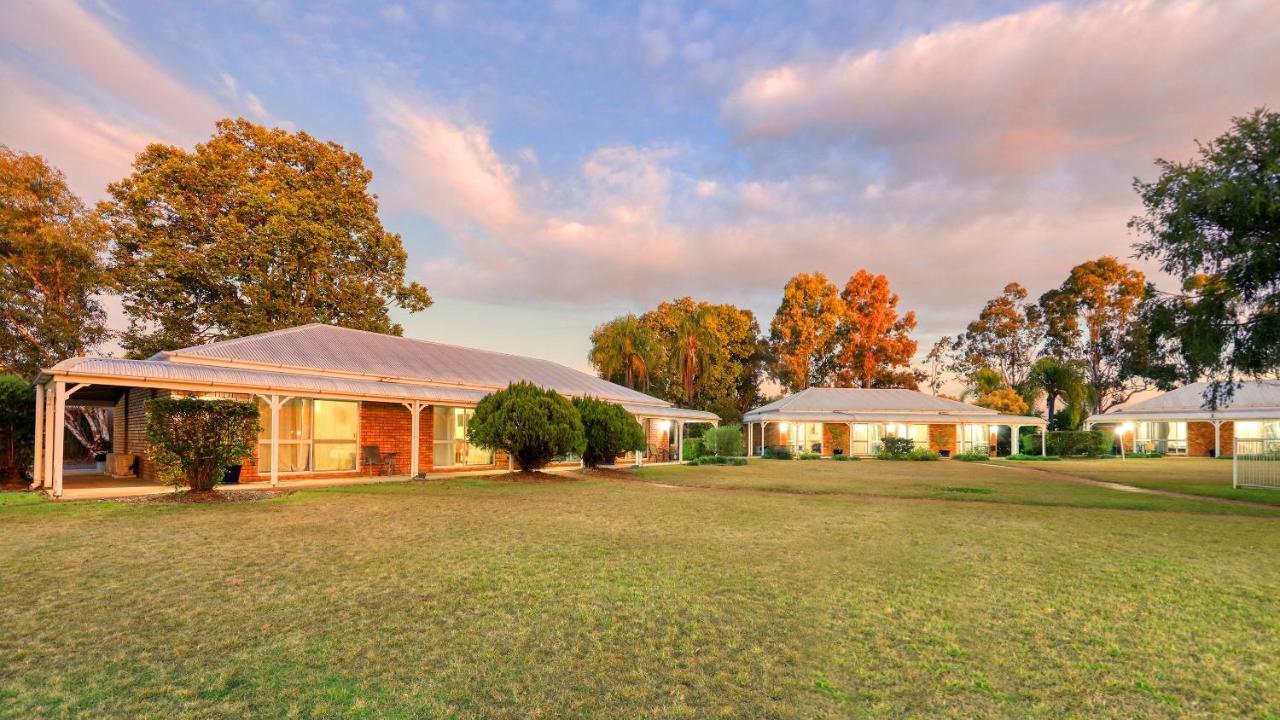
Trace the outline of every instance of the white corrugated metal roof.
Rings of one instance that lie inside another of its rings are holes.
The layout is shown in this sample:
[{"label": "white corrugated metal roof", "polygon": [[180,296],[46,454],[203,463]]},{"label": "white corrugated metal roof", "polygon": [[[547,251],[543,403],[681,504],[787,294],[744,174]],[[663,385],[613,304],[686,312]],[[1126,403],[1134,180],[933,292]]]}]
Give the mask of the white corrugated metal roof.
[{"label": "white corrugated metal roof", "polygon": [[1280,417],[1280,381],[1271,380],[1247,381],[1235,390],[1231,400],[1214,412],[1205,407],[1205,392],[1209,383],[1202,382],[1192,383],[1127,407],[1110,411],[1091,419],[1099,423],[1124,420],[1228,419],[1237,418],[1261,418]]},{"label": "white corrugated metal roof", "polygon": [[112,358],[73,358],[57,364],[51,371],[55,374],[71,374],[79,378],[96,377],[119,380],[119,384],[127,386],[129,381],[169,382],[186,385],[209,385],[211,392],[223,389],[238,389],[385,398],[389,401],[421,400],[430,402],[474,404],[487,395],[487,391],[456,387],[377,381],[253,369],[213,366],[152,360],[135,360]]},{"label": "white corrugated metal roof", "polygon": [[319,324],[310,324],[297,327],[163,353],[153,358],[181,362],[224,361],[283,369],[349,373],[378,378],[392,378],[497,390],[519,381],[525,381],[569,395],[598,397],[615,401],[668,404],[653,397],[551,361]]},{"label": "white corrugated metal roof", "polygon": [[743,419],[748,422],[770,421],[821,422],[908,422],[1014,424],[1034,425],[1044,424],[1044,420],[1033,416],[1009,416],[985,408],[905,389],[817,388],[809,388],[748,412]]},{"label": "white corrugated metal roof", "polygon": [[719,420],[714,413],[673,407],[670,403],[547,360],[538,359],[316,324],[158,354],[145,361],[110,358],[71,358],[51,368],[51,374],[85,378],[114,379],[122,386],[141,381],[210,386],[210,391],[227,388],[381,398],[391,401],[420,400],[428,402],[474,404],[489,393],[523,380],[573,397],[590,396],[621,404],[634,414],[705,422]]}]

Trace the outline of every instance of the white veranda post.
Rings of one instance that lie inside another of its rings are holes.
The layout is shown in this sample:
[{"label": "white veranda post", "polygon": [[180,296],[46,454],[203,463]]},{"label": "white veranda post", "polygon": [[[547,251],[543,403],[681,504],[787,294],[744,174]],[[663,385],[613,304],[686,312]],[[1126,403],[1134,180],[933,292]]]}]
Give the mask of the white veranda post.
[{"label": "white veranda post", "polygon": [[419,475],[420,437],[420,415],[425,406],[421,401],[415,401],[403,404],[411,414],[411,449],[410,472],[411,477],[415,478]]},{"label": "white veranda post", "polygon": [[42,462],[43,467],[42,488],[47,489],[52,489],[53,459],[53,449],[55,444],[53,438],[55,402],[55,392],[51,390],[51,385],[46,387],[45,398],[44,426],[42,431],[45,436],[44,451]]},{"label": "white veranda post", "polygon": [[261,396],[267,403],[271,411],[270,434],[270,482],[273,487],[278,486],[279,476],[279,421],[280,411],[283,405],[293,398],[290,396],[269,395]]},{"label": "white veranda post", "polygon": [[746,446],[746,454],[749,458],[753,453],[753,447],[754,423],[747,423]]},{"label": "white veranda post", "polygon": [[1221,425],[1222,421],[1218,420],[1213,420],[1214,432],[1214,457],[1221,457]]},{"label": "white veranda post", "polygon": [[65,434],[64,427],[67,399],[77,391],[87,386],[87,384],[80,384],[68,389],[65,382],[54,382],[54,402],[52,416],[47,420],[51,435],[52,465],[52,488],[54,497],[59,498],[63,497],[63,457],[65,450]]},{"label": "white veranda post", "polygon": [[676,460],[683,462],[684,458],[683,456],[684,422],[682,421],[676,421],[676,441],[677,445],[676,452]]},{"label": "white veranda post", "polygon": [[[645,440],[644,441],[647,449],[650,429],[649,427],[652,420],[647,418],[637,417],[637,420],[641,425]],[[634,465],[638,467],[642,465],[645,450],[638,450],[634,452]]]},{"label": "white veranda post", "polygon": [[1021,425],[1010,425],[1011,433],[1011,438],[1010,455],[1019,455],[1019,432]]},{"label": "white veranda post", "polygon": [[42,486],[45,478],[45,466],[44,461],[46,428],[45,423],[45,384],[37,384],[35,388],[36,394],[33,481],[31,485],[31,490]]},{"label": "white veranda post", "polygon": [[846,452],[848,457],[853,457],[853,429],[854,423],[850,422],[846,423],[847,427],[847,445]]}]

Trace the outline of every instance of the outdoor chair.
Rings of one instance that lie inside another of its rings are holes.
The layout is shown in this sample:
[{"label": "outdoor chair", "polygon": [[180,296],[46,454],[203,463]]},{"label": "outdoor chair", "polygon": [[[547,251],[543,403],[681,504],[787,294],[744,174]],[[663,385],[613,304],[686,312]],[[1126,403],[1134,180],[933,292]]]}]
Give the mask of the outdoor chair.
[{"label": "outdoor chair", "polygon": [[362,464],[365,470],[369,472],[371,468],[381,468],[382,474],[391,475],[395,473],[395,461],[397,453],[381,453],[379,446],[362,446]]}]

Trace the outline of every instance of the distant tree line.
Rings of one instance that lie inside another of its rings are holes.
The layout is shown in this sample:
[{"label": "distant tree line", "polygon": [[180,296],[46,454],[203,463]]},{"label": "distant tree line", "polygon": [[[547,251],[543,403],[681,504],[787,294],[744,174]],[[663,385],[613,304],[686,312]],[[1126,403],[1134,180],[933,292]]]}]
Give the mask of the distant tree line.
[{"label": "distant tree line", "polygon": [[1180,292],[1160,292],[1140,271],[1110,255],[1076,265],[1061,284],[1033,300],[1022,285],[1011,281],[960,334],[939,339],[916,367],[915,313],[902,312],[885,276],[859,269],[840,290],[820,272],[798,274],[787,282],[767,337],[760,337],[751,311],[684,298],[639,316],[627,315],[600,325],[593,334],[590,360],[602,376],[680,404],[716,412],[730,420],[761,401],[759,383],[768,377],[790,393],[812,386],[925,388],[937,394],[949,383],[959,382],[962,398],[1003,412],[1025,415],[1042,403],[1053,428],[1074,429],[1087,417],[1121,405],[1141,391],[1208,379],[1207,406],[1225,402],[1242,379],[1276,377],[1280,367],[1280,114],[1263,109],[1233,120],[1229,132],[1200,146],[1197,158],[1184,164],[1158,159],[1159,178],[1133,182],[1146,211],[1129,223],[1144,238],[1135,245],[1135,256],[1159,261],[1163,270],[1182,280]]}]

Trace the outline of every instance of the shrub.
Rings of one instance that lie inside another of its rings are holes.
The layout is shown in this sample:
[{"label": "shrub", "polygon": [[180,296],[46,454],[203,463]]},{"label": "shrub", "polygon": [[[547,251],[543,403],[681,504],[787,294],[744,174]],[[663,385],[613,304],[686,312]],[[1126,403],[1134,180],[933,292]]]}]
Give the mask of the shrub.
[{"label": "shrub", "polygon": [[909,438],[897,437],[887,437],[882,439],[882,448],[877,454],[877,458],[884,459],[902,459],[908,456],[914,450],[914,441]]},{"label": "shrub", "polygon": [[691,461],[685,464],[692,466],[719,465],[744,466],[748,464],[747,457],[713,456],[708,455]]},{"label": "shrub", "polygon": [[797,455],[797,459],[802,460],[816,460],[821,458],[821,455],[819,453],[807,452],[803,452]]},{"label": "shrub", "polygon": [[629,451],[641,451],[647,448],[647,441],[643,427],[632,415],[619,405],[591,398],[576,398],[571,402],[579,415],[584,432],[585,448],[582,453],[582,461],[586,467],[595,468],[604,462],[612,460]]},{"label": "shrub", "polygon": [[915,448],[908,454],[906,459],[913,461],[936,461],[940,459],[940,454],[926,448]]},{"label": "shrub", "polygon": [[0,459],[0,482],[18,480],[24,470],[32,464],[34,454],[35,388],[17,375],[0,375]]},{"label": "shrub", "polygon": [[1128,453],[1126,457],[1135,458],[1161,458],[1166,457],[1166,454],[1158,451],[1152,451],[1150,452],[1140,452]]},{"label": "shrub", "polygon": [[832,460],[837,461],[856,461],[862,459],[856,456],[840,455],[833,455]]},{"label": "shrub", "polygon": [[1046,443],[1048,454],[1066,457],[1076,456],[1097,457],[1110,454],[1114,437],[1113,433],[1096,430],[1088,431],[1053,431],[1048,433],[1046,437]]},{"label": "shrub", "polygon": [[690,438],[686,437],[683,441],[683,457],[690,459],[697,459],[707,454],[702,438]]},{"label": "shrub", "polygon": [[702,441],[704,454],[719,456],[741,456],[744,451],[744,443],[742,429],[736,425],[727,425],[708,429],[702,436]]},{"label": "shrub", "polygon": [[761,456],[766,459],[770,459],[789,460],[793,458],[792,450],[788,447],[784,446],[771,446],[764,449]]},{"label": "shrub", "polygon": [[980,453],[960,453],[951,457],[951,459],[966,462],[972,462],[987,461],[991,458],[986,454]]},{"label": "shrub", "polygon": [[232,400],[208,400],[186,397],[165,397],[147,400],[144,405],[147,418],[145,436],[148,443],[147,456],[156,464],[161,478],[176,486],[184,485],[193,491],[209,491],[221,482],[227,466],[238,464],[253,453],[259,428],[259,412],[255,403]]},{"label": "shrub", "polygon": [[581,417],[569,400],[553,390],[540,388],[527,382],[519,382],[480,400],[468,427],[468,441],[479,447],[506,452],[523,471],[530,472],[546,466],[556,456],[583,452],[587,443]]},{"label": "shrub", "polygon": [[1005,459],[1013,461],[1059,461],[1063,458],[1059,456],[1053,455],[1047,455],[1043,456],[1039,455],[1024,454],[1008,455]]}]

